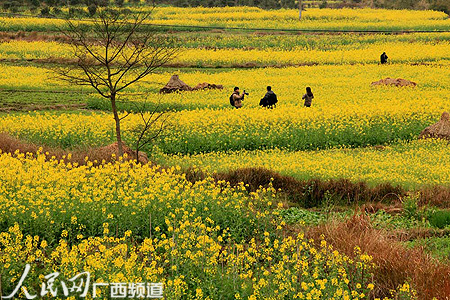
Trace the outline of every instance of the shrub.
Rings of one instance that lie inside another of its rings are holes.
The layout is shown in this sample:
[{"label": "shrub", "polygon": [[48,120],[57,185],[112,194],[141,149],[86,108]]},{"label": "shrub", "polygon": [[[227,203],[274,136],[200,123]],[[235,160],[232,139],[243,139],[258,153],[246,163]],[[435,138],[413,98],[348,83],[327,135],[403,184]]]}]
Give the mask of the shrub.
[{"label": "shrub", "polygon": [[40,10],[40,14],[43,16],[49,16],[50,14],[50,8],[46,6],[44,7]]},{"label": "shrub", "polygon": [[430,9],[445,12],[446,14],[450,14],[450,4],[445,0],[439,0],[435,2],[430,6]]},{"label": "shrub", "polygon": [[429,219],[430,224],[435,227],[442,229],[449,225],[450,225],[450,210],[438,210],[430,214]]},{"label": "shrub", "polygon": [[69,14],[72,18],[73,16],[77,17],[82,17],[86,15],[85,11],[83,9],[71,7],[69,9]]},{"label": "shrub", "polygon": [[418,203],[417,205],[418,200],[418,196],[416,195],[407,195],[403,200],[403,209],[404,209],[403,213],[406,218],[412,218],[417,219],[418,217]]},{"label": "shrub", "polygon": [[2,5],[3,9],[8,10],[10,8],[11,4],[10,2],[4,2]]},{"label": "shrub", "polygon": [[97,10],[97,6],[94,4],[92,4],[88,6],[88,11],[90,16],[94,16],[96,14]]},{"label": "shrub", "polygon": [[299,223],[303,225],[317,225],[326,221],[326,216],[318,212],[310,211],[304,209],[300,209],[295,207],[291,207],[291,208],[280,210],[280,215],[284,221],[288,224],[297,224]]},{"label": "shrub", "polygon": [[62,14],[62,10],[60,8],[56,7],[55,7],[53,8],[52,9],[52,14],[56,15],[60,15]]},{"label": "shrub", "polygon": [[3,3],[3,8],[6,10],[8,10],[14,13],[17,12],[19,7],[20,7],[20,3],[16,1],[7,1]]},{"label": "shrub", "polygon": [[107,0],[98,0],[94,3],[98,6],[103,7],[107,7],[109,3],[109,1]]}]

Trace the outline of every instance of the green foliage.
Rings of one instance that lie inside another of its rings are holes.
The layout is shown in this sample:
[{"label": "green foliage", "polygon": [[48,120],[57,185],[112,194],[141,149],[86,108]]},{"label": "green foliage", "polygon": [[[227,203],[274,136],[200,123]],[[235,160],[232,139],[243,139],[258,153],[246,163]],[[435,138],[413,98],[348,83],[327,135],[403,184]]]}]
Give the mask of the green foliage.
[{"label": "green foliage", "polygon": [[[214,226],[218,225],[223,229],[229,228],[232,238],[239,241],[250,240],[257,231],[261,234],[273,227],[268,220],[257,219],[246,205],[238,209],[232,205],[223,205],[222,201],[247,199],[248,193],[236,190],[228,190],[219,196],[211,192],[204,191],[215,187],[212,182],[206,182],[198,183],[193,187],[181,177],[167,184],[177,189],[178,196],[174,196],[170,188],[164,189],[156,183],[148,184],[153,180],[157,183],[163,176],[155,173],[141,181],[132,181],[127,172],[123,171],[110,176],[112,176],[117,184],[112,192],[108,201],[83,201],[80,195],[71,194],[65,199],[72,204],[64,206],[64,210],[57,205],[45,208],[51,217],[41,214],[35,218],[29,218],[30,210],[25,210],[12,214],[0,214],[0,231],[5,231],[18,222],[23,230],[32,235],[39,235],[51,244],[57,241],[63,230],[67,230],[69,234],[68,241],[75,242],[77,234],[82,234],[86,236],[102,236],[103,228],[103,223],[108,222],[115,236],[122,236],[126,230],[131,230],[137,239],[148,237],[150,230],[154,230],[157,225],[161,227],[161,233],[167,233],[166,218],[174,213],[178,218],[182,217],[170,207],[184,206],[186,210],[192,211],[193,220],[198,217],[204,220],[209,218]],[[153,201],[147,201],[144,196],[132,199],[133,206],[122,198],[120,190],[131,183],[138,190],[147,190],[151,185],[158,194]],[[28,198],[18,198],[17,200],[25,207],[31,205]],[[75,225],[71,220],[71,216],[77,216],[78,221]],[[160,199],[165,199],[165,205],[159,204]],[[270,198],[270,195],[262,193],[262,197]],[[150,228],[150,217],[154,227]],[[107,217],[112,214],[114,218]]]},{"label": "green foliage", "polygon": [[450,2],[446,0],[439,0],[435,1],[431,4],[430,9],[440,11],[445,12],[445,13],[450,15]]},{"label": "green foliage", "polygon": [[383,210],[380,210],[373,214],[370,215],[372,223],[375,228],[388,229],[388,230],[399,229],[424,228],[431,228],[431,227],[427,220],[423,218],[421,219],[408,218],[401,215],[392,215],[387,213]]},{"label": "green foliage", "polygon": [[43,16],[49,16],[50,14],[50,8],[46,6],[44,7],[40,10],[40,14]]},{"label": "green foliage", "polygon": [[58,7],[53,7],[51,11],[53,15],[60,15],[62,14],[62,10]]},{"label": "green foliage", "polygon": [[300,202],[302,207],[308,208],[317,207],[321,207],[328,211],[332,210],[335,203],[342,202],[341,199],[336,199],[332,193],[328,190],[325,191],[322,197],[320,191],[320,187],[316,186],[314,182],[310,182],[312,183],[308,185],[304,188],[303,195],[296,201]]},{"label": "green foliage", "polygon": [[411,194],[409,195],[403,199],[403,213],[404,217],[408,219],[410,218],[414,219],[418,219],[419,215],[418,210],[418,205],[417,203],[419,196],[418,194]]},{"label": "green foliage", "polygon": [[79,105],[87,101],[93,97],[89,95],[83,95],[78,92],[57,93],[50,91],[46,92],[44,91],[40,92],[26,91],[0,91],[0,109],[27,110],[25,111],[37,109],[51,108],[57,106],[64,106]]},{"label": "green foliage", "polygon": [[289,207],[291,208],[279,210],[279,214],[283,221],[289,224],[298,224],[306,226],[315,226],[325,222],[329,221],[331,217],[340,219],[348,216],[351,211],[339,212],[334,212],[330,213],[330,211],[323,210],[317,211],[313,211],[299,208],[295,207]]},{"label": "green foliage", "polygon": [[94,4],[92,4],[88,6],[88,10],[89,14],[91,17],[95,15],[97,11],[97,6]]},{"label": "green foliage", "polygon": [[450,225],[450,210],[437,210],[435,211],[430,213],[429,217],[429,221],[431,225],[440,229],[442,229]]},{"label": "green foliage", "polygon": [[166,141],[162,140],[158,146],[166,153],[175,153],[192,154],[201,152],[245,150],[254,150],[284,146],[286,150],[310,150],[327,149],[343,145],[351,147],[361,147],[371,145],[377,145],[402,140],[411,140],[429,123],[422,120],[411,120],[406,124],[401,124],[389,117],[373,117],[368,120],[367,124],[363,128],[349,124],[346,128],[335,128],[329,129],[325,127],[309,128],[307,124],[301,124],[304,126],[291,126],[283,129],[283,135],[275,131],[269,126],[265,128],[253,128],[251,124],[245,124],[246,128],[245,132],[240,131],[239,128],[218,133],[214,135],[204,135],[202,131],[197,133],[188,131],[181,127],[174,127],[170,134],[172,138]]},{"label": "green foliage", "polygon": [[320,213],[294,207],[289,208],[281,210],[279,212],[282,219],[284,221],[288,224],[300,224],[308,226],[311,225],[317,225],[322,222],[327,221],[323,214]]},{"label": "green foliage", "polygon": [[423,247],[425,251],[429,252],[433,256],[439,259],[446,261],[450,260],[450,237],[446,236],[447,237],[431,237],[422,239],[418,239],[406,244],[410,247]]}]

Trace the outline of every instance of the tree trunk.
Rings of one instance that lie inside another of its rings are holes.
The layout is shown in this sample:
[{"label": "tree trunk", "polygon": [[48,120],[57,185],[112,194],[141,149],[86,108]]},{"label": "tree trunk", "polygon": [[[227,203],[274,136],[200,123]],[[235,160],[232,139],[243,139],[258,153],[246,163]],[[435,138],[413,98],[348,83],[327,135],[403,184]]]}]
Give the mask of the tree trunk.
[{"label": "tree trunk", "polygon": [[120,121],[120,119],[118,115],[116,104],[116,96],[113,92],[111,95],[111,103],[114,116],[115,123],[116,127],[116,135],[118,146],[118,151],[119,157],[123,155],[123,148],[121,136]]},{"label": "tree trunk", "polygon": [[299,20],[301,20],[302,14],[302,0],[298,0],[299,4]]}]

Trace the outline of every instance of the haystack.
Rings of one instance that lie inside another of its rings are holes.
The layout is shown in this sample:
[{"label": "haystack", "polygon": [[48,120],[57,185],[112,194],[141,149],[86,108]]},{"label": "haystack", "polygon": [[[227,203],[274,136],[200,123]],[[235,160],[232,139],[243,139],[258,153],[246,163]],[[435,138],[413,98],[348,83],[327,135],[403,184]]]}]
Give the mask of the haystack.
[{"label": "haystack", "polygon": [[205,82],[204,83],[200,83],[193,88],[193,90],[212,89],[223,89],[223,85],[210,84]]},{"label": "haystack", "polygon": [[405,79],[399,78],[395,79],[387,77],[387,78],[374,82],[371,83],[371,85],[394,85],[398,87],[402,87],[407,86],[415,87],[417,85],[416,83]]},{"label": "haystack", "polygon": [[[102,147],[95,149],[95,152],[99,153],[103,153],[108,156],[110,156],[113,154],[118,155],[118,144],[116,141],[115,143]],[[129,147],[122,143],[123,153],[127,155],[127,159],[135,159],[136,153],[135,151],[134,151]],[[139,151],[138,154],[138,161],[141,163],[145,164],[149,162],[148,158],[146,154],[146,153]]]},{"label": "haystack", "polygon": [[420,133],[419,138],[420,139],[431,138],[450,139],[450,115],[448,112],[444,112],[441,117],[440,121],[426,128]]},{"label": "haystack", "polygon": [[172,75],[168,83],[161,89],[160,88],[160,93],[170,93],[180,91],[191,91],[192,89],[191,87],[179,79],[179,76],[175,74],[176,75]]}]

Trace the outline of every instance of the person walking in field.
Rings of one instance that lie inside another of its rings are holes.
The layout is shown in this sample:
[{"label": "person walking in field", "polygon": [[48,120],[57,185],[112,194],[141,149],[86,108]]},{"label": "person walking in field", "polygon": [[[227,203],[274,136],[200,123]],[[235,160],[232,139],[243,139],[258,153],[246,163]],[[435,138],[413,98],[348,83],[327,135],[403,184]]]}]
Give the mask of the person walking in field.
[{"label": "person walking in field", "polygon": [[381,64],[386,64],[387,62],[388,57],[385,52],[383,52],[380,57]]},{"label": "person walking in field", "polygon": [[313,100],[314,96],[312,92],[310,87],[306,87],[306,94],[303,95],[302,99],[304,99],[304,106],[307,107],[311,107],[312,103],[312,98]]},{"label": "person walking in field", "polygon": [[278,102],[276,94],[273,92],[271,86],[267,86],[267,91],[265,95],[260,101],[259,105],[263,107],[271,108],[275,107],[277,102]]},{"label": "person walking in field", "polygon": [[242,101],[244,100],[244,96],[249,93],[246,93],[245,91],[241,94],[240,95],[239,88],[240,87],[235,87],[234,90],[233,94],[230,97],[230,104],[237,109],[242,107]]}]

